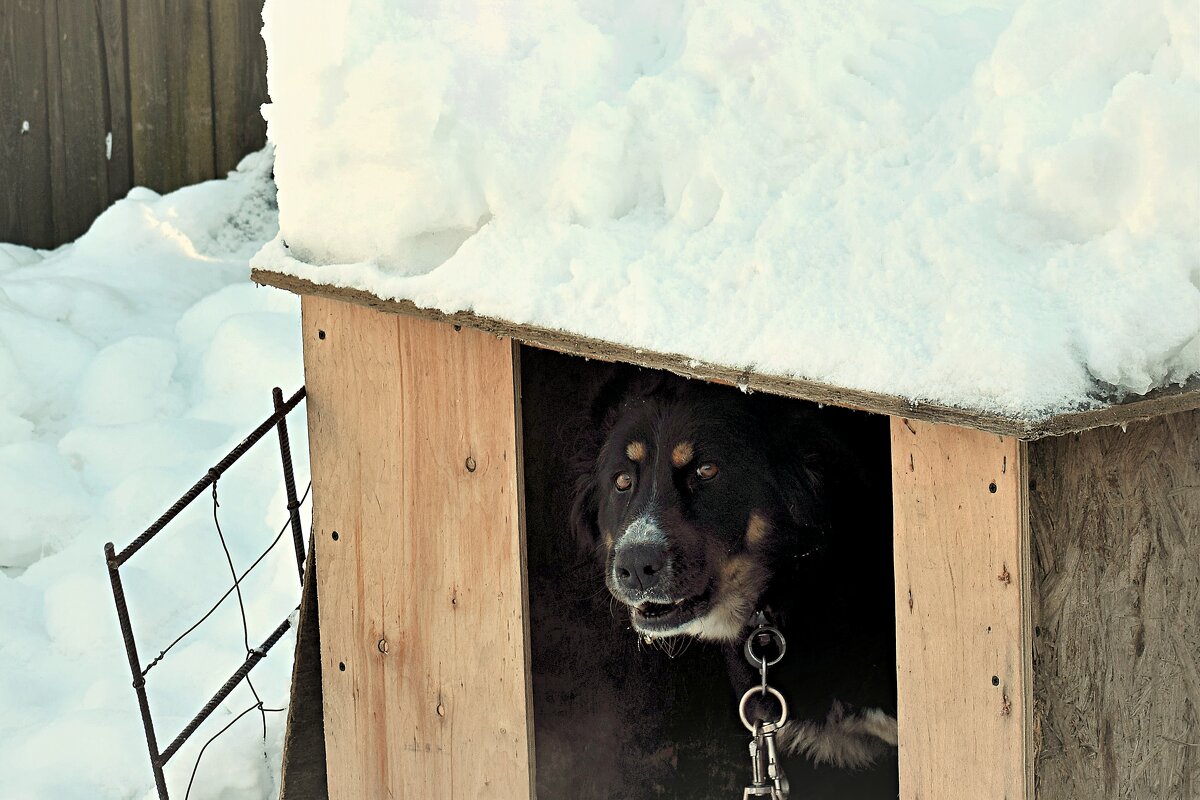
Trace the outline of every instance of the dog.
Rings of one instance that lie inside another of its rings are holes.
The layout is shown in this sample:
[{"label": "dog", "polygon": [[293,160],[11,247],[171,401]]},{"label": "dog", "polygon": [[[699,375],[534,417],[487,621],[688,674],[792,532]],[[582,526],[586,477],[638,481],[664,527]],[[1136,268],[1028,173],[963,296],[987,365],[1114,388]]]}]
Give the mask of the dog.
[{"label": "dog", "polygon": [[[769,682],[787,698],[791,716],[776,738],[785,752],[812,765],[863,771],[881,761],[894,763],[897,741],[890,482],[886,419],[784,399],[645,370],[622,369],[598,390],[577,454],[570,524],[580,545],[594,555],[609,594],[627,612],[633,633],[650,643],[693,639],[722,648],[734,702],[762,680],[741,653],[759,611],[788,639],[786,657],[769,670]],[[780,711],[773,701],[755,692],[749,711],[752,717],[775,721]]]}]

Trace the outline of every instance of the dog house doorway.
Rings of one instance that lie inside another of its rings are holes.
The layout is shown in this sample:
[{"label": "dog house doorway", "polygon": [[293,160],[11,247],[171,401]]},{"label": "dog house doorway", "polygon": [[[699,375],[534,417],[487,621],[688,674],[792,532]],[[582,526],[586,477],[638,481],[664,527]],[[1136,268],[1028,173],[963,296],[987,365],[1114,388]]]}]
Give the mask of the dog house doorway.
[{"label": "dog house doorway", "polygon": [[[537,796],[594,800],[614,798],[716,800],[739,796],[749,777],[748,736],[739,723],[724,650],[720,645],[680,638],[648,643],[632,630],[627,609],[613,599],[603,581],[603,566],[577,543],[568,523],[581,433],[596,392],[616,366],[525,346],[520,348],[520,370]],[[881,628],[894,627],[892,560],[889,430],[886,416],[807,404],[819,418],[831,422],[873,480],[873,492],[861,502],[875,505],[885,523],[874,535],[865,534],[853,560],[836,565],[847,591],[874,596]],[[795,797],[814,798],[896,797],[897,763],[893,750],[870,769],[852,771],[826,766],[816,767],[799,755],[786,759]],[[802,636],[789,638],[787,658],[838,661],[840,654],[807,652]],[[888,574],[883,585],[863,586],[871,572]],[[894,676],[894,642],[888,642],[893,661],[889,666]],[[819,615],[827,610],[814,606],[810,614]]]}]

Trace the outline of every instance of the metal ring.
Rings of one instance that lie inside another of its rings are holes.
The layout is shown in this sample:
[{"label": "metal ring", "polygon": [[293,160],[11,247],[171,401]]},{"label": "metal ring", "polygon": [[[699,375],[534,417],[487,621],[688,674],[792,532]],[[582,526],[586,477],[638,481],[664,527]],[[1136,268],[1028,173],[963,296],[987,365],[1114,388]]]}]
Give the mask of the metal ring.
[{"label": "metal ring", "polygon": [[781,660],[786,651],[786,640],[780,631],[772,626],[763,626],[756,629],[747,637],[744,647],[745,656],[750,663],[757,667],[763,666],[764,660],[755,654],[752,645],[753,640],[757,635],[764,634],[772,635],[778,640],[779,652],[778,656],[770,661],[766,662],[766,666],[773,666]]},{"label": "metal ring", "polygon": [[[760,686],[755,686],[744,693],[739,704],[739,716],[742,723],[751,733],[755,732],[755,724],[751,724],[746,715],[746,704],[751,696],[756,693],[764,694]],[[768,686],[766,692],[773,696],[780,703],[781,709],[780,718],[774,723],[777,727],[784,725],[788,719],[788,705],[782,694],[776,688]]]}]

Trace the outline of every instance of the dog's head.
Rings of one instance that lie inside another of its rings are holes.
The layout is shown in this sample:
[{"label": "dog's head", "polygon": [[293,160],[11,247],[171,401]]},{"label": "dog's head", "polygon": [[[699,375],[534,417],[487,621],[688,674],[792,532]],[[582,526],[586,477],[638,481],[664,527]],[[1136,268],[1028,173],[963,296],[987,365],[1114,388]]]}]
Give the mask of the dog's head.
[{"label": "dog's head", "polygon": [[571,518],[577,535],[600,556],[610,594],[628,608],[636,631],[655,637],[689,635],[712,641],[737,640],[763,595],[781,556],[811,547],[824,519],[821,497],[822,465],[821,431],[807,406],[746,395],[736,390],[658,374],[646,373],[611,384],[594,413],[593,435],[583,451]]}]

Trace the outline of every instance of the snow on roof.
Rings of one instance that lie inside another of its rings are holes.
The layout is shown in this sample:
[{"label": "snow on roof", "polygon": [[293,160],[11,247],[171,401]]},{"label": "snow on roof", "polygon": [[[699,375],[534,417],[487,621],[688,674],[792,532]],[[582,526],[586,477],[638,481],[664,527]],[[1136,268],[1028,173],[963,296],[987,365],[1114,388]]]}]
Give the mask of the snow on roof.
[{"label": "snow on roof", "polygon": [[269,136],[276,145],[281,231],[253,265],[445,311],[460,310],[734,367],[1031,419],[1183,380],[1200,371],[1200,24],[1192,0],[1016,2],[679,2],[424,3],[402,9],[382,0],[268,0],[264,13],[269,57]]}]

